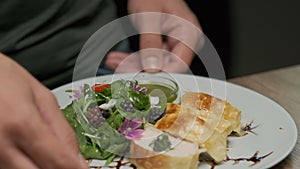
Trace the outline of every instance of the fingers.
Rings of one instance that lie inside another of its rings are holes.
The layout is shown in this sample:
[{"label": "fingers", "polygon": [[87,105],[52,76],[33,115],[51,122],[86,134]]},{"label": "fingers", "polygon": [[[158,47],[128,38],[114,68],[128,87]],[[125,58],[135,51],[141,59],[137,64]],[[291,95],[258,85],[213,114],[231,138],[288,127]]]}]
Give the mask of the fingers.
[{"label": "fingers", "polygon": [[[19,163],[18,158],[24,162],[24,169],[30,168],[55,169],[68,169],[74,168],[87,169],[87,167],[83,160],[73,151],[62,143],[54,133],[39,115],[38,109],[30,104],[31,100],[29,99],[18,103],[18,105],[14,107],[10,107],[6,104],[2,105],[2,108],[10,114],[1,114],[1,118],[0,135],[1,139],[0,144],[1,149],[0,164],[4,166],[13,166],[17,168],[21,168],[23,167],[13,163]],[[17,159],[13,159],[14,155]]]},{"label": "fingers", "polygon": [[[69,138],[68,133],[71,131],[67,124],[63,119],[60,111],[53,95],[35,79],[23,68],[11,60],[4,57],[0,53],[0,61],[6,66],[0,66],[1,71],[0,75],[1,79],[10,79],[2,82],[2,87],[0,91],[0,147],[1,151],[0,156],[0,168],[16,168],[33,169],[37,168],[50,169],[61,169],[76,168],[87,169],[87,166],[80,156],[78,156],[78,150],[74,150],[77,148],[71,148],[69,141],[64,141],[64,138]],[[75,138],[70,136],[71,140]],[[20,165],[24,163],[24,167]]]},{"label": "fingers", "polygon": [[15,147],[8,143],[9,144],[4,143],[2,138],[2,140],[0,143],[1,145],[6,148],[6,151],[1,151],[0,156],[0,168],[3,169],[38,169],[38,168],[25,154]]},{"label": "fingers", "polygon": [[60,110],[59,106],[55,97],[50,91],[33,77],[29,74],[22,68],[20,68],[21,69],[20,71],[25,74],[24,75],[27,79],[28,83],[30,83],[30,86],[33,93],[33,101],[35,105],[38,110],[38,114],[45,123],[47,125],[48,125],[51,130],[55,135],[55,137],[56,137],[61,140],[60,144],[64,144],[67,148],[68,147],[76,153],[80,152],[79,151],[76,139],[75,134]]},{"label": "fingers", "polygon": [[161,5],[163,1],[159,0],[153,0],[149,1],[141,0],[131,0],[129,1],[128,2],[128,9],[129,13],[133,13],[150,12],[161,12],[163,7],[162,5]]},{"label": "fingers", "polygon": [[[149,72],[157,72],[161,71],[163,64],[163,53],[158,50],[151,50],[154,49],[162,49],[162,41],[163,41],[161,36],[162,32],[161,28],[162,16],[160,12],[162,12],[163,8],[162,2],[158,0],[146,1],[135,0],[131,0],[129,3],[129,11],[132,13],[139,13],[138,15],[130,15],[133,24],[140,34],[140,56],[142,65],[144,71]],[[141,13],[142,12],[148,12],[146,13]]]},{"label": "fingers", "polygon": [[[131,16],[134,25],[139,31],[141,33],[140,38],[141,58],[143,69],[147,72],[157,72],[162,70],[172,72],[183,72],[188,69],[186,65],[190,64],[194,55],[193,51],[200,50],[203,42],[201,27],[197,18],[189,8],[185,1],[179,0],[166,0],[162,1],[156,0],[149,1],[131,0],[129,3],[129,13],[138,13],[140,14]],[[152,49],[162,49],[163,40],[161,36],[162,34],[172,38],[168,38],[168,48],[164,48],[173,53],[170,60],[162,57],[164,57],[164,51],[160,50],[149,50]],[[139,13],[141,12],[149,12],[147,13]]]},{"label": "fingers", "polygon": [[167,72],[180,73],[186,72],[189,70],[189,66],[191,63],[194,57],[194,53],[192,50],[182,43],[179,43],[175,45],[172,50],[169,54],[169,58],[165,63],[163,69],[163,71]]},{"label": "fingers", "polygon": [[120,52],[111,52],[109,53],[108,53],[105,63],[105,65],[109,68],[113,70],[115,70],[124,59],[129,55],[128,53]]},{"label": "fingers", "polygon": [[192,60],[194,57],[194,52],[188,47],[184,44],[183,43],[179,43],[173,48],[172,52],[174,55],[179,57],[185,64],[190,65],[192,61]]},{"label": "fingers", "polygon": [[137,53],[130,53],[132,54],[121,52],[110,52],[107,56],[106,62],[105,63],[108,68],[115,70],[116,73],[120,73],[135,72],[140,72],[143,70],[141,64],[140,59]]},{"label": "fingers", "polygon": [[11,123],[5,126],[11,126],[8,131],[12,131],[8,135],[14,140],[17,147],[27,155],[30,160],[40,168],[47,169],[67,169],[76,168],[87,169],[87,165],[80,158],[78,154],[72,150],[58,138],[51,128],[38,116],[36,114],[38,113],[27,113],[30,112],[35,112],[39,110],[32,108],[24,108],[25,115],[32,115],[29,121],[26,117],[22,117],[16,121]]},{"label": "fingers", "polygon": [[146,72],[148,72],[152,73],[161,71],[163,67],[163,60],[164,58],[162,50],[158,50],[161,49],[162,49],[163,45],[162,36],[158,34],[150,34],[146,33],[148,34],[141,34],[140,37],[140,47],[141,49],[140,53],[141,61],[143,68]]},{"label": "fingers", "polygon": [[[84,158],[81,158],[79,148],[77,143],[76,136],[73,130],[63,115],[60,109],[56,99],[53,93],[52,93],[47,89],[43,86],[39,84],[34,84],[35,88],[34,92],[35,96],[35,101],[37,108],[40,113],[41,117],[41,121],[46,123],[47,126],[46,131],[49,127],[50,132],[52,131],[57,139],[50,141],[52,143],[58,140],[58,151],[63,151],[69,153],[69,154],[62,154],[63,157],[69,157],[70,163],[73,160],[78,160],[74,163],[78,163],[75,165],[82,166],[79,168],[84,168],[88,166],[86,166]],[[42,148],[48,143],[44,142],[45,145],[40,145]],[[59,159],[52,159],[56,162],[61,163],[57,161]],[[45,152],[48,152],[47,148]],[[67,161],[69,160],[62,158]],[[46,142],[50,140],[45,140]],[[62,165],[69,164],[67,163]],[[73,157],[69,156],[72,155]]]},{"label": "fingers", "polygon": [[126,58],[123,59],[119,64],[115,70],[115,72],[120,73],[133,72],[137,73],[135,72],[141,72],[143,70],[141,64],[140,60],[141,60],[138,54],[137,53],[133,53],[129,55],[127,54]]},{"label": "fingers", "polygon": [[59,106],[55,97],[50,91],[42,86],[38,87],[37,86],[35,90],[34,91],[35,97],[35,101],[37,108],[40,113],[42,119],[49,127],[54,133],[54,134],[61,142],[60,144],[65,145],[63,146],[68,147],[76,153],[79,153],[79,151],[77,143],[76,136],[73,130],[65,118],[59,107]]}]

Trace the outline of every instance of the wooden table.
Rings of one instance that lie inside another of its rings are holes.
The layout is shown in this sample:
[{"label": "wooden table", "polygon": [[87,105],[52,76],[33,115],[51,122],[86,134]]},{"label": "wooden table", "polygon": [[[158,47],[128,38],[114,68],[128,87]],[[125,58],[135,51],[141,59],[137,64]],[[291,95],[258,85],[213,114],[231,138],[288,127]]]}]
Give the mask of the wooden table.
[{"label": "wooden table", "polygon": [[296,169],[300,168],[300,107],[300,65],[296,65],[289,67],[275,70],[256,74],[241,77],[227,80],[232,83],[233,83],[249,88],[270,98],[274,100],[288,111],[295,121],[298,129],[298,140],[294,149],[288,157],[277,165],[271,168],[274,169]]}]

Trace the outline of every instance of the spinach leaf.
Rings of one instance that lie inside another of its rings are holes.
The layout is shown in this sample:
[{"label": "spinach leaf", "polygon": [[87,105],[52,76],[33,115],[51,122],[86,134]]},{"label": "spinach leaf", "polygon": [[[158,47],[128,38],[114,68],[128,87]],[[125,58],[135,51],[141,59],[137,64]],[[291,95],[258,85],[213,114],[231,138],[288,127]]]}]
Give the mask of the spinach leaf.
[{"label": "spinach leaf", "polygon": [[73,129],[76,135],[80,150],[83,156],[87,159],[98,159],[102,160],[107,159],[114,155],[110,152],[108,152],[101,148],[96,144],[94,143],[90,137],[84,135],[84,131],[81,125],[78,120],[77,115],[74,111],[73,104],[73,102],[66,107],[67,108],[62,109],[62,111],[65,117]]},{"label": "spinach leaf", "polygon": [[129,142],[123,135],[118,132],[118,129],[123,122],[125,117],[121,115],[117,110],[111,116],[107,118],[105,123],[101,127],[97,128],[93,128],[89,122],[86,117],[89,106],[97,105],[97,102],[102,99],[108,101],[111,95],[106,96],[105,94],[110,94],[109,90],[105,91],[105,93],[96,94],[91,90],[90,86],[85,84],[84,89],[80,97],[76,100],[75,100],[65,108],[62,110],[66,118],[76,134],[77,139],[81,153],[87,159],[106,159],[108,164],[116,155],[124,155],[128,153],[129,147]]}]

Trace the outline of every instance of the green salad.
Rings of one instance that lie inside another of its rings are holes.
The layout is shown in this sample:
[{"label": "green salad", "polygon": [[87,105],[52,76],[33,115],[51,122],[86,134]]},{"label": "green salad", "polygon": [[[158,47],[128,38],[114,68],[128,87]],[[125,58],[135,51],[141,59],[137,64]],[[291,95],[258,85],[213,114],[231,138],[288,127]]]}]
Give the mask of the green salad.
[{"label": "green salad", "polygon": [[66,90],[70,95],[72,102],[63,109],[62,110],[66,118],[72,127],[76,134],[81,153],[87,159],[95,159],[106,160],[107,165],[117,156],[127,156],[129,152],[130,141],[132,140],[141,138],[146,123],[154,123],[163,116],[167,103],[167,99],[163,91],[159,90],[152,90],[149,94],[146,87],[141,87],[137,81],[118,80],[110,84],[96,84],[92,86],[84,84],[77,90]]}]

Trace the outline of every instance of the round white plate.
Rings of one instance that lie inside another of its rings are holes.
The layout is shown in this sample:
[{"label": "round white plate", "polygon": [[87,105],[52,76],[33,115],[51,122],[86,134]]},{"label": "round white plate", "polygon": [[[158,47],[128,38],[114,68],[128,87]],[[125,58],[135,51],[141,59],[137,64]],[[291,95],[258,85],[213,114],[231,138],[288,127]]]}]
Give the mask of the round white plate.
[{"label": "round white plate", "polygon": [[[268,98],[256,92],[240,86],[222,81],[208,78],[189,75],[177,74],[170,74],[176,80],[179,85],[180,91],[181,94],[187,91],[204,92],[220,98],[225,99],[234,106],[242,111],[242,120],[246,123],[253,121],[253,125],[259,125],[256,129],[252,130],[257,134],[249,133],[248,135],[241,137],[229,137],[228,142],[229,147],[228,156],[233,159],[240,158],[250,158],[258,150],[258,156],[263,156],[271,152],[273,153],[254,165],[253,162],[247,161],[241,161],[236,164],[232,161],[224,162],[215,166],[215,169],[244,169],[248,168],[255,169],[268,168],[273,166],[282,160],[291,152],[295,145],[297,140],[297,129],[294,121],[291,117],[288,112],[275,102]],[[129,74],[120,74],[118,75],[113,75],[91,78],[78,81],[59,87],[53,90],[53,92],[56,96],[61,107],[63,108],[71,102],[69,95],[65,90],[75,88],[76,90],[81,84],[110,83],[121,78],[126,79],[133,77]],[[202,162],[199,168],[204,169],[210,169],[211,167],[208,163]],[[92,166],[104,164],[104,161],[98,161],[94,160]],[[112,163],[112,165],[116,165],[116,163]],[[128,169],[132,167],[124,167]]]}]

